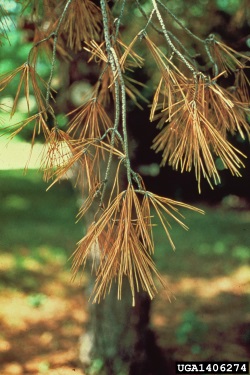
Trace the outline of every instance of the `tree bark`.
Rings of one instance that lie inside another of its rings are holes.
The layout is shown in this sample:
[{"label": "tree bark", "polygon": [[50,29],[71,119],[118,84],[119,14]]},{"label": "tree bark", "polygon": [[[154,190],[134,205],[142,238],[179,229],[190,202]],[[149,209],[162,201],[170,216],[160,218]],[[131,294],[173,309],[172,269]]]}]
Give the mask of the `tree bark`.
[{"label": "tree bark", "polygon": [[80,352],[84,370],[86,374],[117,375],[169,375],[173,373],[163,356],[161,351],[157,345],[155,336],[150,327],[150,311],[151,301],[146,293],[138,293],[135,307],[132,306],[131,293],[128,283],[124,282],[122,300],[117,300],[117,288],[114,284],[108,296],[98,304],[89,304],[89,322],[86,333],[82,336]]}]

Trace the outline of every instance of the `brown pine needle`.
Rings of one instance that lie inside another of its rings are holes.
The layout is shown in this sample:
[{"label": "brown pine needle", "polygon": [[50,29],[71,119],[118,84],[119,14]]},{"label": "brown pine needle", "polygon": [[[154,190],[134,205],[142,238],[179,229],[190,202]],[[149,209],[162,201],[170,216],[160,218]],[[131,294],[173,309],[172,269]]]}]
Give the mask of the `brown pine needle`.
[{"label": "brown pine needle", "polygon": [[[108,129],[112,128],[112,122],[102,105],[95,98],[91,98],[91,99],[73,111],[67,114],[69,116],[73,114],[74,116],[70,122],[69,121],[69,126],[67,131],[72,137],[76,137],[78,139],[100,139],[103,135]],[[108,133],[106,138],[110,139],[110,135]]]},{"label": "brown pine needle", "polygon": [[[44,89],[47,89],[47,83],[39,76],[34,68],[29,63],[25,63],[10,73],[6,73],[0,76],[0,92],[5,89],[16,76],[20,74],[20,80],[16,92],[10,116],[11,118],[15,114],[18,102],[23,89],[26,100],[28,112],[29,115],[30,103],[30,95],[33,94],[35,95],[37,106],[37,112],[43,112],[43,116],[47,117],[46,116],[46,111],[47,109],[45,103],[45,98],[43,92]],[[31,85],[32,90],[29,89]]]},{"label": "brown pine needle", "polygon": [[104,42],[102,42],[99,46],[98,43],[94,40],[89,41],[91,42],[86,42],[84,43],[88,46],[83,48],[92,55],[91,56],[88,61],[89,62],[93,60],[97,61],[101,61],[100,60],[106,63],[108,63],[108,58],[104,50],[105,46]]},{"label": "brown pine needle", "polygon": [[102,30],[102,18],[100,8],[91,1],[89,0],[81,1],[83,0],[73,0],[69,7],[67,14],[63,22],[62,29],[66,38],[68,47],[76,52],[81,50],[84,42],[88,42],[91,40],[99,40]]},{"label": "brown pine needle", "polygon": [[[237,69],[243,69],[246,67],[245,63],[246,61],[250,62],[250,57],[248,57],[248,56],[238,52],[233,49],[225,44],[216,40],[213,40],[211,44],[210,43],[212,53],[214,54],[215,58],[220,70],[225,71],[230,74],[235,73]],[[244,62],[240,61],[241,58]]]},{"label": "brown pine needle", "polygon": [[57,128],[53,128],[50,132],[49,136],[47,137],[43,152],[41,164],[41,170],[43,170],[44,178],[46,182],[53,177],[57,168],[63,168],[67,163],[70,157],[71,153],[71,139],[68,134],[61,130]]},{"label": "brown pine needle", "polygon": [[128,188],[117,195],[102,212],[96,222],[91,224],[84,238],[78,243],[78,247],[73,255],[73,278],[75,278],[80,267],[84,267],[88,258],[94,253],[94,261],[96,265],[96,281],[93,293],[93,302],[99,302],[109,291],[114,280],[117,282],[117,286],[118,300],[122,295],[122,286],[124,277],[128,278],[129,283],[132,295],[132,303],[135,304],[135,293],[141,289],[146,291],[152,299],[157,292],[157,290],[153,276],[160,280],[161,284],[165,286],[164,282],[159,274],[150,255],[154,252],[154,245],[152,227],[154,224],[152,222],[153,217],[152,210],[155,210],[166,233],[172,247],[175,248],[167,227],[169,224],[165,215],[173,219],[179,224],[187,230],[187,226],[176,216],[181,215],[176,206],[191,209],[203,214],[203,211],[189,205],[158,196],[152,193],[141,190],[135,190],[132,185],[128,185]]},{"label": "brown pine needle", "polygon": [[[182,82],[175,86],[175,91],[173,97],[175,96],[175,103],[165,99],[162,105],[163,109],[160,113],[155,114],[156,109],[160,106],[158,102],[164,80],[163,76],[156,91],[152,107],[151,119],[155,119],[159,120],[158,127],[163,130],[154,138],[152,148],[157,152],[162,151],[162,166],[167,163],[177,170],[184,171],[189,171],[194,167],[199,191],[202,176],[206,178],[211,187],[215,184],[219,183],[220,179],[215,162],[215,155],[220,158],[225,168],[228,168],[233,175],[240,176],[239,168],[244,168],[244,164],[239,157],[246,157],[231,145],[227,140],[227,132],[234,134],[238,131],[243,139],[245,134],[249,135],[250,132],[245,113],[245,108],[237,102],[237,98],[214,82],[207,83],[204,77],[200,77],[198,83],[190,81]],[[165,125],[166,121],[170,124]]]}]

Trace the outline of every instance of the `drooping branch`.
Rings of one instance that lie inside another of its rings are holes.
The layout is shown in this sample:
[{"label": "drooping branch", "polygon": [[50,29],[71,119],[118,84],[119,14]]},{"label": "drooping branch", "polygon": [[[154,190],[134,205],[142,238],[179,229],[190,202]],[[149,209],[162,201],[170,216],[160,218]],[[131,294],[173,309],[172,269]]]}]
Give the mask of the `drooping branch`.
[{"label": "drooping branch", "polygon": [[[107,0],[100,0],[100,8],[90,0],[66,0],[58,5],[55,13],[44,12],[49,19],[34,17],[38,31],[26,62],[11,72],[0,75],[0,93],[16,78],[20,77],[10,114],[12,118],[18,107],[18,102],[23,91],[27,104],[27,118],[11,127],[11,139],[33,123],[32,147],[37,133],[44,133],[45,145],[41,167],[46,181],[53,180],[50,187],[67,176],[72,170],[76,171],[76,184],[82,185],[84,201],[79,212],[78,220],[94,205],[93,222],[74,253],[73,268],[74,276],[86,262],[90,251],[95,248],[99,253],[93,300],[97,302],[108,293],[113,281],[117,281],[117,296],[121,298],[123,277],[128,277],[134,305],[136,292],[143,288],[152,299],[157,292],[153,275],[161,280],[152,258],[154,247],[153,229],[154,215],[158,218],[173,249],[174,245],[169,228],[171,219],[187,229],[177,208],[182,207],[202,213],[201,210],[147,191],[142,178],[132,167],[129,150],[130,144],[127,119],[128,99],[132,99],[137,106],[143,97],[137,85],[135,69],[143,67],[144,61],[137,53],[137,43],[148,51],[155,65],[159,80],[153,98],[150,114],[150,121],[158,121],[159,132],[153,141],[153,150],[162,153],[162,166],[167,163],[180,172],[194,170],[200,191],[202,178],[206,178],[211,187],[221,181],[216,158],[234,175],[240,176],[244,155],[228,141],[228,134],[250,139],[250,131],[247,116],[249,112],[249,80],[244,72],[250,58],[218,41],[213,35],[203,40],[186,27],[162,0],[151,0],[148,15],[139,0],[132,3],[143,16],[130,44],[125,44],[121,29],[129,3],[125,0],[118,2],[119,11],[114,20]],[[66,130],[60,130],[56,120],[57,115],[52,94],[52,84],[59,55],[59,47],[67,54],[79,52],[83,48],[91,54],[88,62],[96,65],[99,69],[97,81],[78,108],[71,110]],[[49,75],[46,82],[38,74],[36,60],[38,47],[45,46],[47,41],[52,45]],[[176,22],[187,38],[195,42],[195,46],[202,45],[202,52],[194,53],[189,51],[189,44],[167,29],[165,16]],[[234,77],[234,90],[220,87],[219,83],[221,75]],[[151,36],[152,28],[161,36],[161,42],[155,44]],[[36,99],[37,113],[31,113],[31,94]],[[126,172],[125,188],[120,182],[122,167]],[[55,123],[51,130],[47,123],[50,115]],[[204,66],[199,66],[198,56],[203,58]],[[97,197],[99,206],[92,204]],[[111,96],[113,105],[108,105]]]}]

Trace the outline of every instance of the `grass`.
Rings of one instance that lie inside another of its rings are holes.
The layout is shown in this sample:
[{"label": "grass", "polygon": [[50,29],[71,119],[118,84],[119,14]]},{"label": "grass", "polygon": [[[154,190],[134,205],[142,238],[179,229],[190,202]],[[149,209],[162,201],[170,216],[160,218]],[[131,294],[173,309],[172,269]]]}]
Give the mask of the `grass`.
[{"label": "grass", "polygon": [[39,273],[43,267],[43,274],[45,269],[50,270],[50,265],[59,264],[62,269],[67,269],[70,277],[69,269],[72,264],[67,260],[75,249],[76,243],[82,236],[82,224],[75,224],[75,218],[77,211],[77,197],[69,181],[64,181],[56,187],[46,192],[47,185],[42,180],[41,175],[35,170],[29,171],[25,177],[21,170],[0,171],[0,192],[1,206],[0,215],[1,219],[0,234],[1,265],[0,270],[0,287],[16,287],[16,279],[19,279],[18,288],[24,290],[31,291],[39,286]]},{"label": "grass", "polygon": [[68,181],[63,181],[62,183],[46,192],[47,185],[42,180],[41,174],[34,170],[28,172],[28,175],[24,176],[21,171],[15,171],[0,171],[0,177],[1,185],[0,189],[1,207],[1,215],[4,225],[1,226],[1,238],[0,243],[2,248],[23,246],[36,247],[47,244],[52,247],[61,248],[70,253],[79,237],[81,231],[80,226],[75,224],[75,217],[77,212],[76,195],[71,185]]},{"label": "grass", "polygon": [[[164,239],[160,226],[155,230],[156,248],[156,261],[160,270],[164,272],[176,275],[194,275],[194,271],[197,277],[212,277],[222,275],[228,275],[239,267],[250,262],[250,238],[249,234],[250,218],[250,213],[247,211],[243,212],[226,210],[221,207],[214,207],[204,206],[205,215],[200,215],[193,212],[185,212],[185,223],[190,227],[187,232],[180,227],[175,225],[173,232],[173,239],[176,246],[176,252],[172,251]],[[203,266],[204,264],[208,267]]]},{"label": "grass", "polygon": [[[67,260],[75,248],[76,243],[81,237],[83,232],[82,223],[75,224],[75,218],[78,211],[76,194],[69,181],[65,180],[58,185],[46,191],[48,185],[42,181],[42,175],[36,170],[31,170],[24,176],[21,170],[0,171],[0,192],[1,206],[0,215],[2,224],[0,228],[0,248],[2,254],[12,254],[20,264],[22,258],[27,256],[41,262],[47,259],[60,259],[68,265]],[[158,268],[161,272],[170,275],[190,275],[198,277],[212,277],[222,275],[228,275],[243,265],[249,264],[250,258],[250,238],[249,234],[250,214],[247,210],[242,212],[226,210],[221,207],[215,208],[207,206],[205,209],[206,215],[201,215],[191,211],[182,212],[185,216],[185,223],[191,228],[187,232],[175,223],[171,232],[177,251],[172,251],[159,224],[155,229],[156,252],[155,257]]]},{"label": "grass", "polygon": [[0,355],[0,373],[5,375],[20,374],[58,374],[58,370],[63,374],[73,373],[77,375],[82,373],[78,361],[77,342],[82,331],[86,314],[84,309],[83,288],[70,282],[71,275],[70,270],[71,264],[68,260],[75,248],[76,242],[81,238],[83,229],[81,224],[75,225],[75,218],[77,211],[77,197],[69,181],[64,181],[56,187],[46,192],[47,185],[42,181],[41,175],[35,170],[30,170],[25,177],[22,170],[2,170],[0,174],[0,197],[1,201],[0,218]]},{"label": "grass", "polygon": [[[72,263],[68,260],[83,232],[83,223],[74,224],[77,211],[77,196],[69,181],[65,181],[46,192],[47,185],[43,182],[40,174],[35,170],[29,171],[25,177],[21,170],[0,171],[0,196],[1,200],[0,223],[0,373],[5,375],[18,374],[61,374],[82,374],[79,367],[76,342],[88,317],[86,311],[87,301],[83,290],[89,286],[85,278],[81,286],[70,283],[70,267]],[[249,234],[250,214],[248,210],[227,210],[222,207],[213,207],[205,206],[206,215],[200,215],[194,212],[183,212],[186,218],[185,223],[191,228],[187,232],[174,223],[171,233],[176,246],[175,253],[171,248],[160,226],[155,227],[156,254],[155,259],[158,268],[174,293],[175,297],[170,304],[165,293],[161,291],[152,306],[152,323],[160,345],[173,360],[247,360],[250,332],[249,310],[250,304],[250,238]]]}]

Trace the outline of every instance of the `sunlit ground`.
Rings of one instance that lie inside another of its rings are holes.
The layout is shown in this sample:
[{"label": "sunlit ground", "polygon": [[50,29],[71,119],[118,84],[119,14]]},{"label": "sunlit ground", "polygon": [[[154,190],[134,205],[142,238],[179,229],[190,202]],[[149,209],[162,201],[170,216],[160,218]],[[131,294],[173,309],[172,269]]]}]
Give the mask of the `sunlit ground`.
[{"label": "sunlit ground", "polygon": [[[70,264],[69,257],[82,234],[82,224],[75,225],[75,216],[77,212],[76,197],[68,180],[46,192],[46,184],[42,182],[41,175],[34,169],[24,176],[22,170],[8,169],[23,167],[29,155],[29,148],[22,149],[23,145],[6,149],[0,148],[0,194],[1,200],[0,223],[0,375],[37,374],[59,375],[82,374],[78,357],[78,339],[84,328],[84,324],[88,321],[87,302],[84,291],[88,284],[84,277],[82,286],[70,282]],[[232,210],[222,207],[205,207],[206,215],[202,216],[193,212],[185,213],[186,221],[191,229],[187,232],[175,225],[172,231],[177,250],[173,252],[159,227],[156,228],[156,260],[159,269],[168,283],[174,296],[169,304],[167,292],[161,291],[153,303],[152,316],[152,325],[157,334],[159,344],[167,357],[173,360],[199,361],[204,360],[232,361],[249,360],[250,354],[250,211],[246,208]],[[37,149],[34,161],[39,157],[41,150]]]},{"label": "sunlit ground", "polygon": [[169,251],[164,254],[162,237],[158,241],[158,252],[156,256],[159,265],[176,297],[170,305],[162,295],[154,302],[153,321],[159,335],[159,343],[171,357],[180,360],[247,361],[250,357],[250,240],[249,236],[250,218],[250,211],[246,209],[240,210],[229,210],[221,207],[204,207],[206,215],[200,218],[192,213],[186,214],[190,229],[188,233],[181,233],[178,227],[175,231],[176,253]]},{"label": "sunlit ground", "polygon": [[76,202],[70,185],[66,183],[59,186],[59,195],[54,191],[46,193],[46,185],[41,181],[41,176],[36,170],[30,171],[25,177],[22,170],[0,171],[1,186],[0,191],[1,203],[0,218],[0,317],[0,374],[82,374],[79,368],[77,343],[86,320],[85,303],[82,292],[82,288],[70,282],[70,265],[68,259],[82,230],[75,225]]}]

